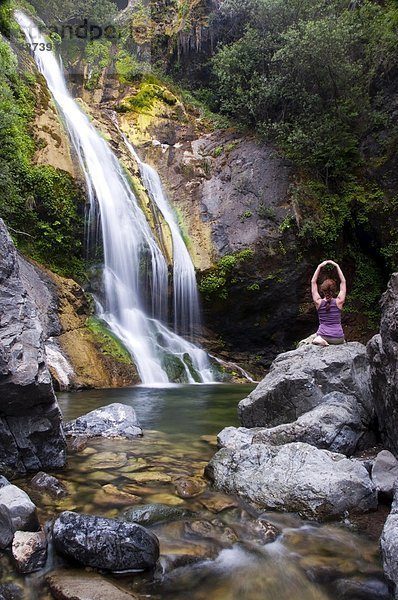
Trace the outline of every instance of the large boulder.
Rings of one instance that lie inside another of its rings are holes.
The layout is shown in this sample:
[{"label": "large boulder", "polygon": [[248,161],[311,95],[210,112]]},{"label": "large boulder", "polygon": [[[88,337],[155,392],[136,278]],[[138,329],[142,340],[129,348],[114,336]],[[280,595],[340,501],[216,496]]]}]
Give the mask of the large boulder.
[{"label": "large boulder", "polygon": [[373,440],[368,431],[370,414],[357,400],[354,396],[337,392],[332,392],[325,395],[322,403],[300,417],[294,422],[281,425],[271,428],[237,428],[229,427],[220,432],[218,436],[218,445],[238,449],[246,444],[259,443],[278,445],[294,442],[304,442],[319,448],[350,455]]},{"label": "large boulder", "polygon": [[279,446],[273,446],[262,444],[253,444],[238,450],[223,448],[214,456],[206,468],[206,474],[214,483],[217,488],[225,492],[240,495],[262,508],[294,512],[310,518],[321,519],[336,517],[349,512],[364,512],[377,508],[377,494],[366,469],[359,461],[348,459],[343,455],[315,448],[307,444],[297,442]]},{"label": "large boulder", "polygon": [[382,450],[377,455],[372,466],[371,475],[373,481],[378,491],[392,498],[394,487],[398,479],[398,461],[392,453],[387,450]]},{"label": "large boulder", "polygon": [[368,344],[367,349],[371,367],[370,369],[375,411],[377,416],[381,437],[383,444],[398,457],[398,321],[398,273],[394,273],[390,280],[386,291],[382,297],[381,303],[382,311],[380,329],[380,333],[372,338]]},{"label": "large boulder", "polygon": [[342,345],[322,347],[312,345],[304,346],[292,351],[281,354],[272,363],[270,371],[253,392],[239,403],[239,415],[241,423],[244,427],[271,427],[295,421],[302,415],[324,402],[327,394],[337,392],[354,397],[361,406],[361,411],[366,415],[366,420],[370,423],[373,413],[370,386],[369,368],[365,346],[357,342],[353,342]]},{"label": "large boulder", "polygon": [[86,566],[113,571],[125,571],[150,569],[155,566],[159,556],[159,541],[154,534],[140,525],[117,520],[65,511],[55,520],[53,528],[53,537],[55,549],[61,554]]},{"label": "large boulder", "polygon": [[28,471],[46,468],[59,468],[65,465],[65,441],[61,426],[61,415],[54,393],[50,374],[46,365],[43,341],[43,331],[34,302],[27,293],[21,278],[17,252],[3,223],[0,219],[0,466],[0,471],[8,476],[23,475]]},{"label": "large boulder", "polygon": [[87,438],[95,437],[122,438],[131,439],[143,435],[142,429],[140,425],[134,409],[130,406],[119,403],[114,403],[107,406],[96,409],[74,420],[64,424],[64,431],[67,436],[83,436]]}]

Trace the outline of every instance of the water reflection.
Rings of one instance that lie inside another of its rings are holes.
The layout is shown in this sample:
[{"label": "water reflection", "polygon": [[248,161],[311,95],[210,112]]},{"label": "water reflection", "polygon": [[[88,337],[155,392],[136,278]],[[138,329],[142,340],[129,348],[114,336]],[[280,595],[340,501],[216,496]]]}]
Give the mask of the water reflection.
[{"label": "water reflection", "polygon": [[181,433],[188,437],[218,433],[225,425],[238,425],[237,412],[237,405],[240,400],[250,393],[254,385],[230,385],[226,384],[212,385],[179,385],[175,384],[165,387],[150,387],[138,386],[130,388],[103,390],[91,390],[78,393],[62,393],[57,396],[66,421],[72,419],[98,407],[115,402],[119,402],[133,407],[144,429],[153,429],[172,434]]}]

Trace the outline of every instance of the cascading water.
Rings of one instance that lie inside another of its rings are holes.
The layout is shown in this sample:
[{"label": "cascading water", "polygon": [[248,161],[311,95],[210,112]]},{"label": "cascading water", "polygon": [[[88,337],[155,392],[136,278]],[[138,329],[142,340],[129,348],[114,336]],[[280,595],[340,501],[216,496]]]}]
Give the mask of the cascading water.
[{"label": "cascading water", "polygon": [[194,267],[188,251],[181,234],[176,217],[170,206],[166,196],[159,176],[156,170],[140,159],[134,148],[125,136],[123,138],[127,147],[138,164],[143,182],[151,198],[162,214],[171,232],[173,247],[173,277],[174,305],[173,310],[175,331],[192,338],[194,330],[200,319],[198,294]]},{"label": "cascading water", "polygon": [[[170,380],[167,371],[171,364],[178,379],[190,382],[212,382],[213,378],[206,353],[202,350],[170,330],[163,322],[167,315],[168,291],[168,270],[166,261],[161,251],[122,169],[116,157],[69,93],[63,73],[53,53],[49,51],[35,52],[34,57],[38,68],[44,77],[64,120],[85,176],[90,204],[90,218],[95,222],[99,209],[104,257],[103,281],[105,301],[100,303],[100,315],[123,342],[134,358],[142,383],[147,384],[166,383]],[[190,327],[196,317],[197,299],[189,287],[189,293],[177,294],[175,309],[183,311],[183,315],[174,317],[180,328]],[[22,11],[16,11],[15,16],[30,44],[46,43],[35,24]],[[174,253],[178,258],[179,269],[193,269],[188,253],[182,258],[182,250],[177,233],[178,227],[175,221],[169,220],[174,247]],[[166,207],[160,208],[163,214],[171,212],[164,197]],[[184,278],[177,277],[178,285],[183,285]],[[188,256],[191,267],[183,265]],[[188,309],[186,304],[191,301],[193,306]],[[150,187],[149,179],[145,184]]]}]

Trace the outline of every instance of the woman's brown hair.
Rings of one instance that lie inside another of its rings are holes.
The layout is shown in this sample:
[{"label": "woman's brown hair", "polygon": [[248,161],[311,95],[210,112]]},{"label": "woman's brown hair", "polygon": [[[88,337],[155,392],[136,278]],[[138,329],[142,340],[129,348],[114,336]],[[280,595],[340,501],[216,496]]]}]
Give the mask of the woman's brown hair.
[{"label": "woman's brown hair", "polygon": [[322,282],[322,283],[319,288],[320,292],[326,300],[326,311],[330,311],[331,301],[334,296],[335,296],[337,288],[336,282],[331,279],[327,279]]}]

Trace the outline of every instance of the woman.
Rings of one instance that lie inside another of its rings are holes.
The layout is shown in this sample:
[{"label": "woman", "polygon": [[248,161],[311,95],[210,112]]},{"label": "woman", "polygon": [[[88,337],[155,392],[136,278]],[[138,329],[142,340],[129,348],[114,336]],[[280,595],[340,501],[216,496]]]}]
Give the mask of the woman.
[{"label": "woman", "polygon": [[[319,326],[316,336],[311,343],[324,346],[331,344],[341,344],[345,342],[344,335],[341,323],[341,313],[346,297],[346,280],[339,266],[335,261],[327,260],[319,264],[311,280],[311,290],[313,300],[318,312]],[[326,264],[330,264],[336,267],[338,275],[340,279],[340,290],[336,297],[336,282],[332,279],[325,279],[320,286],[319,289],[322,295],[318,292],[318,285],[317,283],[320,271]]]}]

